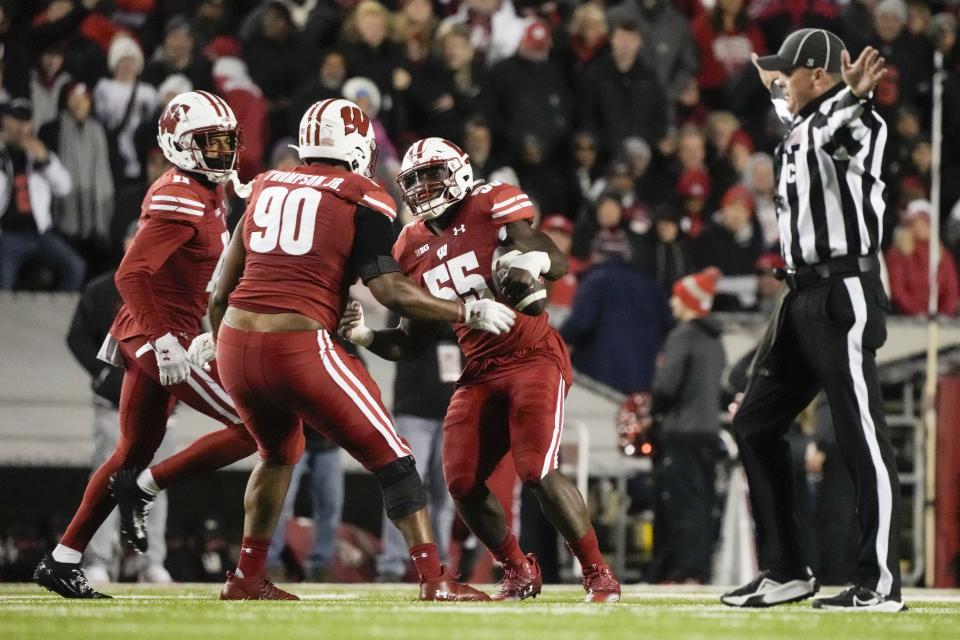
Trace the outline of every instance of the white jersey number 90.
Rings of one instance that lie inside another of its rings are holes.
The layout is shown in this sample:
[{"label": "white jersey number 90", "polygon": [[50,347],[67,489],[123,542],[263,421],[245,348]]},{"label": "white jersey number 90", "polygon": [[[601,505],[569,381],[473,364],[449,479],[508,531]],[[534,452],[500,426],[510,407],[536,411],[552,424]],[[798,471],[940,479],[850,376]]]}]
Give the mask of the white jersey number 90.
[{"label": "white jersey number 90", "polygon": [[285,187],[275,186],[263,189],[256,201],[252,221],[263,230],[252,232],[250,239],[250,249],[259,253],[269,253],[279,246],[283,252],[292,255],[302,255],[312,249],[316,217],[322,193],[317,190],[305,187],[289,190]]}]

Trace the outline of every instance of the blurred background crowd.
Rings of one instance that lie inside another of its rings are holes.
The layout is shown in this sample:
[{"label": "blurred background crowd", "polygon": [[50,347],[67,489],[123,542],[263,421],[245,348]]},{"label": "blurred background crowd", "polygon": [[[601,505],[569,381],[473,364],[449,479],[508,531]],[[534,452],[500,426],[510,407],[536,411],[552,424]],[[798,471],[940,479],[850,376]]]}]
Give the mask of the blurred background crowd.
[{"label": "blurred background crowd", "polygon": [[[960,250],[960,180],[950,179],[960,171],[960,61],[955,0],[624,0],[620,2],[560,0],[274,0],[55,0],[48,2],[0,1],[4,168],[11,180],[0,196],[0,287],[26,289],[74,289],[117,263],[127,226],[137,217],[145,186],[167,167],[155,143],[157,115],[172,95],[195,88],[219,93],[233,106],[243,127],[246,145],[240,169],[244,181],[265,168],[297,162],[287,146],[306,107],[320,99],[342,95],[357,102],[374,119],[381,155],[378,178],[391,188],[404,148],[425,135],[453,139],[471,155],[477,177],[519,184],[535,201],[548,225],[569,249],[579,273],[603,254],[612,254],[668,290],[677,278],[711,265],[722,271],[716,310],[761,310],[775,287],[760,276],[779,265],[772,153],[782,132],[750,62],[750,54],[775,51],[786,34],[799,27],[826,27],[842,36],[854,55],[867,44],[879,48],[889,69],[873,99],[890,127],[883,172],[889,186],[885,245],[894,307],[902,314],[925,313],[930,204],[932,72],[935,48],[946,57],[943,234],[948,249],[941,273],[941,312],[952,316],[957,310],[957,270],[951,254]],[[570,298],[575,278],[554,295]],[[230,219],[235,222],[243,208],[237,201]]]},{"label": "blurred background crowd", "polygon": [[[293,143],[302,113],[316,100],[341,96],[356,102],[373,121],[380,153],[376,179],[393,192],[400,158],[410,143],[428,135],[454,140],[471,156],[475,177],[519,185],[538,205],[541,226],[571,258],[572,272],[550,288],[551,317],[571,347],[575,369],[625,395],[654,390],[655,361],[674,322],[668,300],[678,280],[710,268],[714,311],[768,312],[782,284],[772,275],[782,264],[776,215],[774,150],[783,132],[749,57],[776,51],[787,34],[801,27],[825,28],[841,36],[855,57],[868,44],[879,49],[888,66],[873,101],[889,127],[882,173],[888,185],[884,248],[894,314],[926,315],[928,294],[927,263],[930,249],[931,121],[934,51],[943,53],[945,71],[941,237],[945,248],[939,276],[941,314],[956,316],[960,294],[956,258],[960,252],[960,53],[956,30],[960,0],[195,0],[0,0],[0,109],[0,290],[75,290],[116,268],[149,184],[169,167],[156,144],[157,116],[177,93],[200,88],[223,96],[237,114],[245,140],[239,175],[245,182],[264,169],[296,166]],[[820,474],[824,460],[808,453],[797,468]],[[244,202],[231,195],[230,224],[239,220]],[[694,573],[665,579],[704,580],[706,575]],[[703,427],[716,433],[712,418]]]}]

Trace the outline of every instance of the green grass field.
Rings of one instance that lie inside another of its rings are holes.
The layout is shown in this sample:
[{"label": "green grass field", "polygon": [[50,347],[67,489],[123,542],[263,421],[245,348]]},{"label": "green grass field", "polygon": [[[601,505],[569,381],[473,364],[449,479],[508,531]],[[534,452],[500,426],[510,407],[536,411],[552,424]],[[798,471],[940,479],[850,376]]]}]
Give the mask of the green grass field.
[{"label": "green grass field", "polygon": [[217,602],[218,585],[130,586],[115,585],[107,591],[117,597],[106,601],[68,601],[47,593],[34,585],[0,584],[0,636],[3,640],[36,639],[183,639],[260,638],[267,640],[346,638],[377,638],[425,640],[514,639],[585,640],[623,638],[642,640],[649,638],[803,638],[807,640],[848,639],[960,638],[960,592],[907,592],[910,611],[900,614],[880,614],[817,612],[805,603],[764,610],[735,610],[719,604],[714,590],[640,586],[625,588],[623,602],[612,605],[587,605],[581,602],[582,590],[572,586],[547,586],[539,599],[517,603],[448,604],[415,602],[416,590],[413,585],[294,585],[290,589],[305,598],[303,602]]}]

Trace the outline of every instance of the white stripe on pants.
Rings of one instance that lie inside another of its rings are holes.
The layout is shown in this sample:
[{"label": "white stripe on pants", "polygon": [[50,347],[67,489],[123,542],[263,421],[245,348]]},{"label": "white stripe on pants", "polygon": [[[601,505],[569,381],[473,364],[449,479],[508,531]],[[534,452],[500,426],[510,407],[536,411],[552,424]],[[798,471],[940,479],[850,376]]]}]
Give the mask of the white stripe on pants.
[{"label": "white stripe on pants", "polygon": [[876,551],[880,574],[875,590],[882,595],[890,594],[893,578],[887,564],[888,548],[892,511],[892,499],[890,478],[881,455],[874,422],[870,410],[867,386],[863,371],[862,354],[862,342],[864,329],[867,321],[867,308],[861,281],[858,277],[847,277],[844,281],[852,306],[855,318],[854,324],[847,334],[848,358],[851,376],[863,433],[876,474],[878,519],[878,529],[876,537]]}]

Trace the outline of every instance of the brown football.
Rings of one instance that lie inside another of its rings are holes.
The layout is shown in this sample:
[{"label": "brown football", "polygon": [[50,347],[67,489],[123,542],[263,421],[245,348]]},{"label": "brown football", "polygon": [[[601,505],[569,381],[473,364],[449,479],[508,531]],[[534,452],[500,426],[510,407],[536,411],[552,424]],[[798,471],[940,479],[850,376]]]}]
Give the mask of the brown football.
[{"label": "brown football", "polygon": [[[492,279],[495,293],[499,299],[519,312],[531,316],[538,316],[546,310],[547,302],[547,291],[542,279],[537,279],[526,289],[521,294],[514,296],[508,296],[502,289],[500,285],[502,279],[506,277],[508,269],[499,269],[492,268]],[[493,254],[492,264],[495,264],[498,258],[508,251],[502,247],[498,247]]]}]

